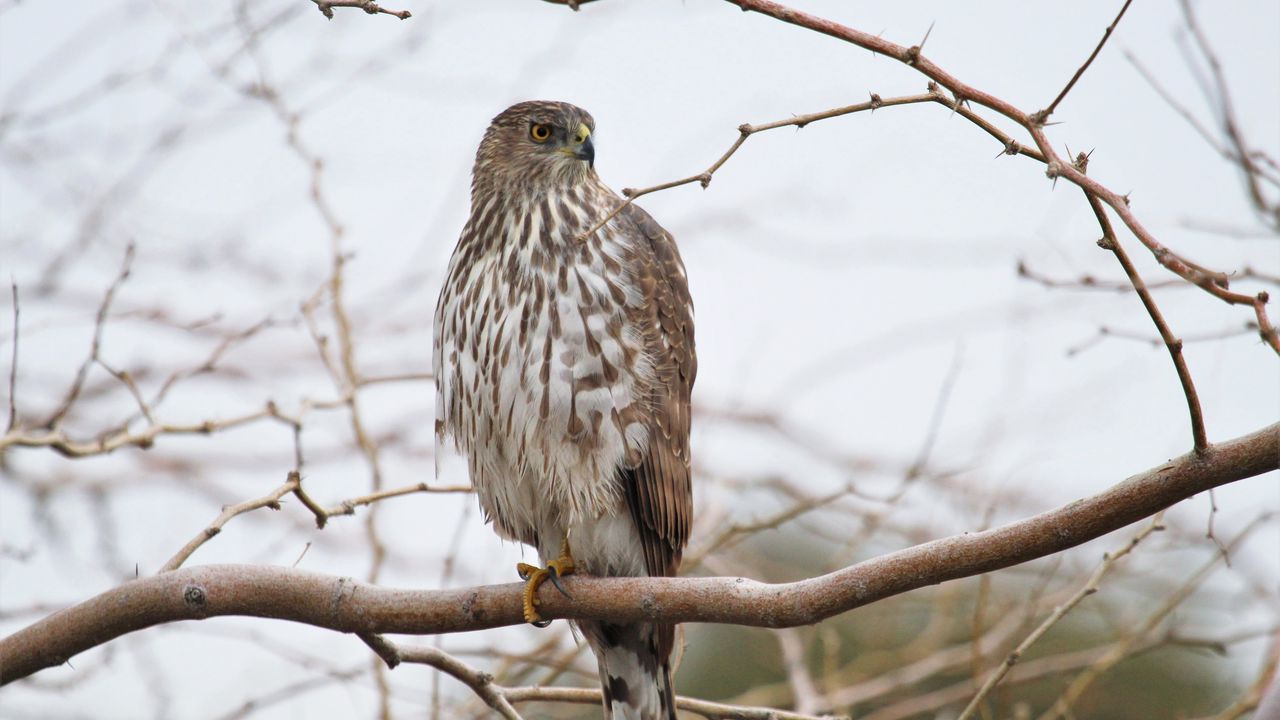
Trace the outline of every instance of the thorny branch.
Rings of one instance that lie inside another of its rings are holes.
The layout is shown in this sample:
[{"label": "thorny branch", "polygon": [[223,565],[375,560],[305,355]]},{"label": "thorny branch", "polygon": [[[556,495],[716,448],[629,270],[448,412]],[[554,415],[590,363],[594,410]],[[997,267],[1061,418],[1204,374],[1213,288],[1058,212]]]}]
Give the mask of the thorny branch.
[{"label": "thorny branch", "polygon": [[[1208,444],[1201,404],[1182,350],[1182,341],[1175,337],[1138,272],[1115,234],[1105,209],[1097,197],[1086,192],[1087,199],[1103,232],[1103,236],[1098,242],[1099,246],[1113,253],[1123,269],[1157,329],[1170,355],[1183,390],[1189,412],[1195,453],[1202,452]],[[1076,165],[1082,173],[1087,168],[1088,155],[1081,153],[1076,160]]]},{"label": "thorny branch", "polygon": [[[1007,102],[962,82],[922,55],[920,46],[905,47],[871,34],[767,0],[727,0],[743,10],[757,12],[781,21],[818,32],[897,60],[911,67],[948,90],[954,98],[957,108],[969,102],[981,105],[1015,122],[1030,135],[1046,166],[1046,174],[1050,179],[1064,178],[1109,205],[1134,235],[1143,243],[1162,266],[1228,304],[1251,306],[1257,318],[1260,336],[1276,353],[1280,355],[1280,337],[1268,319],[1266,309],[1269,296],[1265,291],[1252,296],[1228,290],[1226,275],[1207,270],[1173,252],[1152,235],[1130,209],[1127,196],[1112,191],[1063,160],[1052,147],[1044,131],[1047,114],[1043,111],[1028,113]],[[1020,147],[1015,144],[1007,146],[1007,150]]]},{"label": "thorny branch", "polygon": [[[1046,110],[1028,114],[1003,101],[961,83],[921,55],[922,46],[903,47],[866,33],[765,0],[728,0],[745,11],[754,11],[849,42],[909,64],[931,80],[928,94],[883,100],[875,93],[868,102],[759,125],[743,124],[738,138],[714,163],[701,173],[639,189],[623,189],[626,199],[588,229],[583,238],[595,233],[640,196],[693,183],[708,187],[714,175],[754,133],[789,125],[801,128],[812,122],[888,106],[932,102],[943,103],[1002,141],[1006,154],[1030,154],[1019,144],[966,107],[971,100],[1017,122],[1031,135],[1039,152],[1032,156],[1047,164],[1046,174],[1052,179],[1063,176],[1083,189],[1105,235],[1099,244],[1115,253],[1167,346],[1188,403],[1195,451],[1206,448],[1208,440],[1198,396],[1183,355],[1181,341],[1174,336],[1115,235],[1102,204],[1109,205],[1164,267],[1228,303],[1253,306],[1260,336],[1280,355],[1280,337],[1270,323],[1265,308],[1270,296],[1265,292],[1250,296],[1228,290],[1227,275],[1210,271],[1173,253],[1146,231],[1129,209],[1128,198],[1112,192],[1086,175],[1088,156],[1083,154],[1068,164],[1053,150],[1044,132],[1045,121],[1097,56],[1131,3],[1126,1],[1096,48]],[[1184,1],[1185,13],[1222,86],[1221,74]],[[1228,104],[1226,125],[1228,136],[1237,142],[1238,156],[1246,152],[1232,122]],[[952,93],[950,99],[933,83],[940,84]]]}]

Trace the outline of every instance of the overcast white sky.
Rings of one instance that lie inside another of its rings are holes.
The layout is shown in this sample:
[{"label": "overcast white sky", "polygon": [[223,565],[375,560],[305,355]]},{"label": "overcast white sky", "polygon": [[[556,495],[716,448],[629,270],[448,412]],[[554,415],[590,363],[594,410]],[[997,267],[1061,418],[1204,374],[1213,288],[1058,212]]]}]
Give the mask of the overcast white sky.
[{"label": "overcast white sky", "polygon": [[[305,0],[252,2],[243,18],[252,26],[280,17],[259,39],[260,65],[249,61],[229,3],[5,3],[0,14],[0,273],[22,288],[22,406],[48,410],[86,351],[94,305],[133,240],[138,262],[119,302],[125,309],[160,305],[187,319],[218,312],[229,327],[292,314],[329,273],[329,236],[308,197],[308,176],[269,106],[236,90],[265,80],[301,118],[298,137],[325,162],[326,191],[345,230],[350,306],[362,329],[361,363],[373,373],[429,370],[429,325],[441,273],[465,216],[471,155],[489,119],[512,102],[533,98],[571,100],[596,116],[597,170],[618,190],[700,172],[735,139],[737,125],[923,90],[925,80],[908,67],[713,0],[601,0],[575,12],[533,0],[384,3],[415,12],[407,22],[339,8],[328,22]],[[754,136],[703,192],[694,185],[646,197],[642,203],[680,242],[697,308],[700,371],[695,399],[705,408],[777,411],[803,432],[850,455],[910,459],[920,446],[947,374],[956,378],[933,456],[981,493],[1023,488],[1045,509],[1108,485],[1189,448],[1186,410],[1167,354],[1142,342],[1111,338],[1070,356],[1103,326],[1155,336],[1134,295],[1048,289],[1016,277],[1018,261],[1050,276],[1122,278],[1079,191],[1047,180],[1039,163],[1003,156],[991,138],[941,107],[922,106],[877,111]],[[1204,223],[1257,232],[1238,177],[1154,92],[1124,56],[1132,53],[1207,125],[1213,120],[1180,45],[1176,2],[1136,2],[1098,60],[1060,107],[1049,134],[1059,149],[1094,150],[1089,173],[1131,197],[1135,212],[1164,243],[1213,269],[1280,271],[1276,238],[1237,239],[1193,228]],[[930,33],[925,53],[960,79],[1031,111],[1047,104],[1093,47],[1120,3],[813,2],[790,4],[908,45]],[[238,681],[272,674],[272,658],[245,658],[204,626],[143,643],[158,661],[149,669],[119,670],[60,695],[55,710],[63,716],[133,717],[125,703],[156,672],[177,690],[163,702],[173,718],[224,713]],[[286,433],[273,429],[233,436],[248,449],[237,467],[205,469],[229,497],[146,491],[124,496],[117,559],[155,569],[226,502],[262,493],[283,477],[290,453]],[[0,534],[5,546],[37,550],[28,562],[0,558],[0,607],[84,598],[119,581],[118,568],[103,567],[93,537],[75,537],[94,506],[60,506],[65,547],[45,549],[32,507],[8,482],[0,484]],[[1244,134],[1274,157],[1280,149],[1280,4],[1263,1],[1196,4],[1230,82]],[[1213,441],[1229,439],[1280,417],[1277,359],[1250,334],[1186,347]],[[390,527],[424,536],[420,555],[395,557],[384,581],[421,587],[439,583],[439,551],[463,512],[471,563],[454,584],[510,580],[507,563],[519,554],[484,530],[468,498],[429,499],[387,506]],[[245,348],[244,365],[269,370],[234,394],[201,389],[174,398],[172,417],[195,420],[241,412],[272,396],[287,405],[327,387],[318,369],[281,374],[277,365],[297,358],[266,343]],[[728,470],[801,472],[819,492],[849,479],[846,471],[708,419],[694,430],[700,461]],[[387,467],[390,487],[430,478],[431,387],[367,392],[374,430],[405,427],[423,452],[398,457]],[[1157,295],[1174,330],[1189,337],[1242,327],[1252,315],[1188,288]],[[107,337],[106,354],[117,366],[202,358],[208,347],[124,323]],[[226,534],[194,560],[292,563],[306,518],[277,532]],[[6,458],[27,472],[119,479],[141,467],[127,457],[80,465],[26,450]],[[1225,528],[1280,502],[1274,473],[1219,492]],[[338,459],[311,471],[315,490],[338,499],[365,488],[360,460]],[[303,717],[315,707],[369,708],[367,688],[313,694],[262,716]],[[305,567],[360,576],[360,558],[317,537]],[[51,697],[17,689],[5,695],[15,716],[32,716]],[[49,262],[66,254],[65,282],[51,295],[36,294]],[[1131,236],[1121,237],[1150,282],[1169,278]],[[1208,503],[1197,499],[1174,515],[1190,529],[1205,523]],[[165,446],[198,457],[208,443],[182,440]],[[1251,568],[1277,575],[1277,557],[1259,553]],[[341,422],[319,426],[317,444],[344,432]],[[282,630],[288,640],[315,644],[314,631]],[[446,482],[462,481],[460,464],[445,462]],[[8,357],[13,336],[4,320],[0,355]]]}]

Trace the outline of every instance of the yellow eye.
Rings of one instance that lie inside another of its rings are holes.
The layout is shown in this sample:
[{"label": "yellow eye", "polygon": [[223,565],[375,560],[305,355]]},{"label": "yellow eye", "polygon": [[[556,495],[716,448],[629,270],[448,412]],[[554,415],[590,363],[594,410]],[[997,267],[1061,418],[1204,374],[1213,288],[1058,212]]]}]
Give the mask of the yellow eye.
[{"label": "yellow eye", "polygon": [[552,130],[549,125],[541,124],[532,124],[530,132],[530,136],[535,142],[544,143],[552,136]]}]

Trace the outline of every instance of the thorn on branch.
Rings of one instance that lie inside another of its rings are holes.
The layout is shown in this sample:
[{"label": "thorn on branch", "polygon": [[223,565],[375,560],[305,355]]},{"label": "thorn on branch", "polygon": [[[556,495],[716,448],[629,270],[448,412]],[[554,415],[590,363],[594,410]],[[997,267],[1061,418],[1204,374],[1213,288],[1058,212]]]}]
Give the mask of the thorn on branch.
[{"label": "thorn on branch", "polygon": [[1086,173],[1090,157],[1092,151],[1088,153],[1081,152],[1076,155],[1073,161],[1073,166],[1082,173]]},{"label": "thorn on branch", "polygon": [[872,111],[881,107],[883,102],[881,96],[874,92],[870,94],[870,102]]}]

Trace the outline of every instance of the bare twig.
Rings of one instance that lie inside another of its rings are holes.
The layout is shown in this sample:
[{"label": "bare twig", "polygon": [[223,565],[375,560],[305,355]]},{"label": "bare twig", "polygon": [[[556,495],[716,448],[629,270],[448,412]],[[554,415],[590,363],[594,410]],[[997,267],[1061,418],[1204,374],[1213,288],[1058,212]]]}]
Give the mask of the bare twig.
[{"label": "bare twig", "polygon": [[415,493],[471,493],[474,489],[469,485],[456,485],[432,486],[426,482],[372,493],[344,500],[333,506],[326,509],[307,494],[300,483],[291,491],[315,517],[317,527],[323,529],[331,517],[354,515],[356,508],[370,505],[381,500]]},{"label": "bare twig", "polygon": [[[1133,288],[1131,282],[1105,279],[1100,279],[1088,273],[1072,279],[1063,279],[1052,277],[1034,270],[1024,261],[1020,260],[1017,264],[1016,272],[1018,276],[1050,288],[1060,288],[1120,292],[1130,292]],[[1184,288],[1193,287],[1180,279],[1170,279],[1162,281],[1145,283],[1148,289],[1167,288]],[[1244,277],[1243,270],[1232,277]]]},{"label": "bare twig", "polygon": [[1101,51],[1133,0],[1126,0],[1110,25],[1106,28],[1102,37],[1093,51],[1047,108],[1042,112],[1045,118],[1051,115]]},{"label": "bare twig", "polygon": [[131,242],[127,247],[121,269],[106,291],[97,311],[89,356],[82,363],[65,398],[51,416],[41,424],[43,428],[56,431],[81,394],[89,370],[99,358],[103,332],[110,307],[119,288],[128,277],[135,254],[135,245]]},{"label": "bare twig", "polygon": [[1255,209],[1273,229],[1280,229],[1280,204],[1273,204],[1266,197],[1258,180],[1261,174],[1254,160],[1254,154],[1250,151],[1239,127],[1229,90],[1219,61],[1197,20],[1189,0],[1180,0],[1186,24],[1212,76],[1214,97],[1209,98],[1215,103],[1224,135],[1234,151],[1237,163],[1242,171],[1246,189]]},{"label": "bare twig", "polygon": [[403,20],[411,17],[411,12],[407,10],[391,10],[382,7],[372,0],[312,0],[323,15],[329,19],[333,19],[334,15],[332,8],[343,7],[358,8],[369,14],[387,14]]},{"label": "bare twig", "polygon": [[757,133],[788,126],[802,128],[810,123],[865,111],[873,111],[881,107],[940,101],[938,93],[932,91],[924,94],[883,99],[875,94],[866,102],[766,123],[758,125],[744,124],[738,127],[739,136],[721,156],[704,171],[687,177],[642,188],[623,188],[622,193],[626,199],[584,232],[579,238],[585,239],[599,230],[637,199],[648,194],[698,182],[704,189],[709,186],[715,173],[733,156],[749,137]]},{"label": "bare twig", "polygon": [[136,432],[123,428],[91,440],[77,440],[66,435],[61,428],[54,430],[27,430],[17,428],[0,437],[0,451],[9,446],[28,447],[47,447],[67,457],[76,458],[107,454],[124,447],[151,448],[159,437],[169,435],[207,435],[215,432],[248,425],[267,419],[273,419],[288,423],[271,402],[263,409],[227,418],[207,420],[199,423],[158,423]]},{"label": "bare twig", "polygon": [[159,573],[170,572],[182,566],[191,555],[205,543],[220,533],[224,525],[233,518],[241,514],[265,507],[274,510],[280,510],[280,498],[294,491],[300,483],[300,477],[296,471],[291,471],[285,483],[271,492],[259,498],[224,507],[221,513],[203,530],[192,539],[160,568]]},{"label": "bare twig", "polygon": [[[1095,335],[1068,348],[1067,355],[1076,355],[1096,345],[1109,338],[1114,338],[1141,342],[1156,348],[1166,346],[1161,336],[1104,325],[1099,327]],[[1249,335],[1256,335],[1257,327],[1255,321],[1249,320],[1237,326],[1199,333],[1182,335],[1179,339],[1183,346],[1194,343],[1210,342]]]},{"label": "bare twig", "polygon": [[506,688],[496,684],[492,675],[479,670],[444,652],[431,647],[400,648],[379,635],[360,632],[359,637],[385,662],[387,667],[394,668],[402,662],[425,664],[443,671],[466,685],[491,708],[507,720],[523,720],[506,696]]}]

